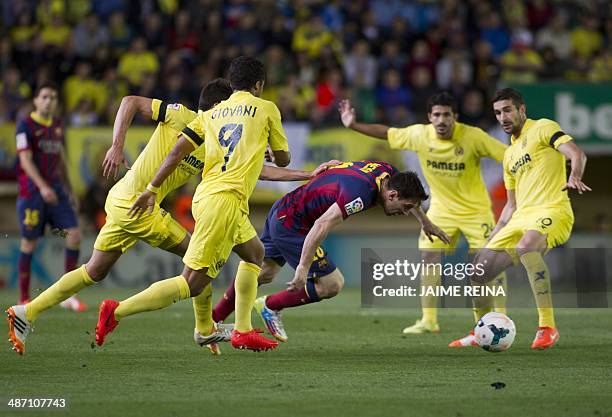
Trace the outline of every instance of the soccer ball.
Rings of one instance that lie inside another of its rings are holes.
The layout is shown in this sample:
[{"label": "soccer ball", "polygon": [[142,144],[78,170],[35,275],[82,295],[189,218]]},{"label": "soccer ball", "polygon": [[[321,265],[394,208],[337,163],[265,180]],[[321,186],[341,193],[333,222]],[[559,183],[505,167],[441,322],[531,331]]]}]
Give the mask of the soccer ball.
[{"label": "soccer ball", "polygon": [[492,352],[499,352],[504,351],[510,348],[515,338],[516,332],[516,328],[514,323],[509,317],[504,314],[496,312],[484,314],[478,322],[474,330],[475,339],[478,345],[487,351]]}]

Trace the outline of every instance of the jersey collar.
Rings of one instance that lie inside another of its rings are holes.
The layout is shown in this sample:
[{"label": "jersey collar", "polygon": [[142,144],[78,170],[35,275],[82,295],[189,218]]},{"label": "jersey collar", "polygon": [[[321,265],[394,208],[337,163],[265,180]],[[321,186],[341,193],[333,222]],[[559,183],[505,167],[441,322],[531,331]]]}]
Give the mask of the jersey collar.
[{"label": "jersey collar", "polygon": [[390,177],[390,173],[386,172],[380,175],[375,179],[377,187],[379,192],[381,191],[382,184],[382,180],[388,177]]},{"label": "jersey collar", "polygon": [[534,121],[530,119],[526,119],[526,120],[519,136],[517,137],[516,138],[513,134],[511,137],[512,144],[513,143],[514,143],[527,132],[528,129],[533,125]]},{"label": "jersey collar", "polygon": [[253,95],[248,91],[242,90],[238,90],[238,91],[233,92],[231,96],[236,96]]},{"label": "jersey collar", "polygon": [[46,127],[50,127],[51,126],[53,121],[52,117],[48,119],[45,119],[39,115],[35,112],[30,112],[30,117],[37,123],[42,125]]}]

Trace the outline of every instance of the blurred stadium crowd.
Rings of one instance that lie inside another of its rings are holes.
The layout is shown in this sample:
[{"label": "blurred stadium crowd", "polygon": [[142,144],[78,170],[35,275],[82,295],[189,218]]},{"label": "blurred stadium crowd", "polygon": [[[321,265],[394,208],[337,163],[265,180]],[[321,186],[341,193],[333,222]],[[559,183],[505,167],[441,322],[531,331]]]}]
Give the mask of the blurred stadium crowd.
[{"label": "blurred stadium crowd", "polygon": [[257,1],[237,0],[103,0],[5,0],[2,4],[0,55],[0,121],[14,121],[30,110],[30,98],[36,85],[51,79],[60,86],[65,115],[70,126],[111,124],[122,95],[131,94],[163,98],[195,107],[199,89],[210,79],[222,75],[231,59],[243,53],[260,57],[267,66],[266,98],[277,102],[286,121],[305,120],[319,126],[337,122],[336,103],[340,97],[351,96],[365,121],[377,120],[398,125],[424,120],[424,101],[435,89],[449,89],[459,97],[462,121],[486,127],[492,123],[486,100],[497,83],[530,83],[547,80],[612,81],[612,5],[609,1],[501,0],[449,0],[435,1],[369,0],[301,1],[261,0]]}]

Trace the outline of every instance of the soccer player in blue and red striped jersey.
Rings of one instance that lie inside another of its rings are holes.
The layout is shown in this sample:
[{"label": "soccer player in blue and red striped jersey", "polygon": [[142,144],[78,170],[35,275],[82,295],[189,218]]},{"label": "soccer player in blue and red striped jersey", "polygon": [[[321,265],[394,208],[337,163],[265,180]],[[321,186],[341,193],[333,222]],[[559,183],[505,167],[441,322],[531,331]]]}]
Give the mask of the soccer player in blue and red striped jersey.
[{"label": "soccer player in blue and red striped jersey", "polygon": [[[341,164],[330,168],[302,186],[278,200],[269,211],[261,238],[265,248],[265,257],[258,284],[270,283],[286,262],[296,271],[288,289],[257,299],[255,307],[272,335],[280,341],[286,341],[287,337],[279,312],[285,308],[312,303],[336,296],[343,287],[344,277],[321,246],[329,231],[347,218],[377,205],[381,206],[387,215],[407,215],[412,212],[419,220],[427,236],[437,236],[444,240],[449,239],[438,227],[432,224],[420,208],[421,202],[428,198],[416,174],[412,172],[400,172],[389,163],[377,161],[356,161]],[[213,311],[213,320],[222,322],[234,309],[234,287],[233,282]]]},{"label": "soccer player in blue and red striped jersey", "polygon": [[[78,263],[80,238],[75,209],[75,199],[68,179],[64,156],[64,129],[62,121],[54,116],[58,103],[58,90],[53,84],[43,84],[36,91],[33,101],[35,110],[18,124],[16,131],[16,146],[19,158],[17,168],[19,187],[19,195],[17,201],[17,209],[20,225],[21,240],[18,266],[19,272],[20,304],[29,302],[29,290],[32,254],[36,248],[37,239],[43,236],[46,223],[54,228],[67,231],[66,242],[65,267],[66,272],[74,269]],[[76,298],[69,298],[62,305],[80,312],[87,307]]]}]

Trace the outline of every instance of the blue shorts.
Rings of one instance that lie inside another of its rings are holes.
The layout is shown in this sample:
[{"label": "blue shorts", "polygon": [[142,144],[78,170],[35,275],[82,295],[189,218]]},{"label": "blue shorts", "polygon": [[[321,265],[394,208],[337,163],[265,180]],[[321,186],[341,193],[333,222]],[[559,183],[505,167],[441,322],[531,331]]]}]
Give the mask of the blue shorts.
[{"label": "blue shorts", "polygon": [[19,197],[17,201],[17,212],[20,224],[20,231],[23,238],[34,239],[43,236],[46,224],[50,224],[52,228],[67,229],[77,227],[77,216],[68,195],[62,186],[58,186],[54,188],[58,198],[58,203],[54,205],[49,204],[44,201],[40,193],[36,191],[28,198]]},{"label": "blue shorts", "polygon": [[[287,262],[294,270],[299,264],[302,250],[306,236],[298,234],[283,226],[282,222],[277,220],[277,213],[273,206],[267,217],[263,232],[260,237],[265,249],[265,257],[274,260],[278,265],[282,266]],[[318,247],[309,272],[309,278],[318,278],[332,273],[336,268],[335,264],[328,258],[327,253],[322,247]]]}]

